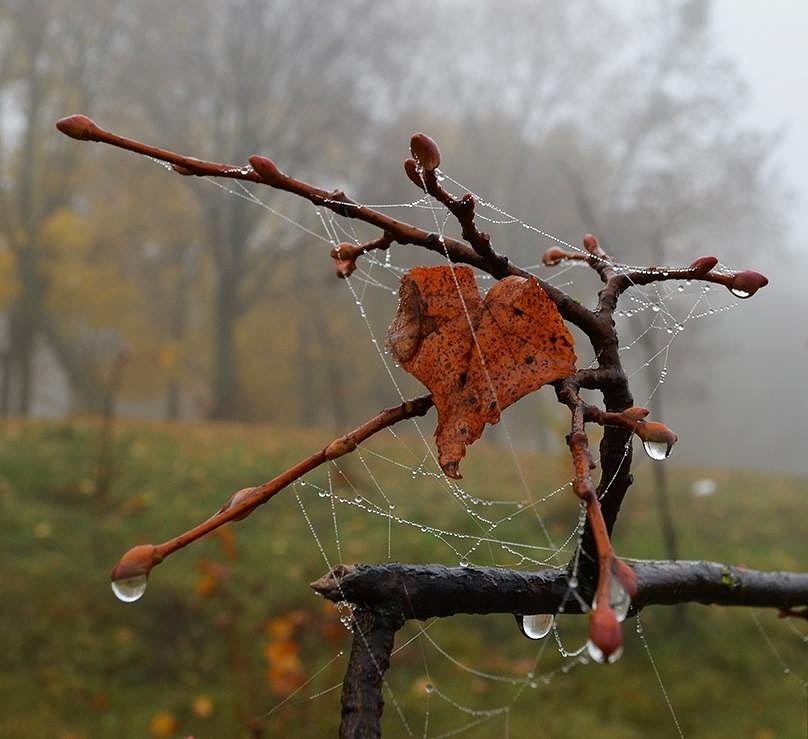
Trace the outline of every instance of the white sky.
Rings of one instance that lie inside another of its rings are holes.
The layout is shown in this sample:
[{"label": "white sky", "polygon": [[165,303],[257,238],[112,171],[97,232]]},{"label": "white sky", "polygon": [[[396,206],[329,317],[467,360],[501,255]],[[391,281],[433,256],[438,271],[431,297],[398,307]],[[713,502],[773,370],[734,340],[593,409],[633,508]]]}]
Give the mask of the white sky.
[{"label": "white sky", "polygon": [[749,84],[750,120],[769,129],[782,131],[783,137],[776,159],[798,198],[793,207],[789,243],[792,248],[804,245],[808,231],[808,0],[714,0],[714,25],[717,40],[727,53],[736,60],[742,75]]}]

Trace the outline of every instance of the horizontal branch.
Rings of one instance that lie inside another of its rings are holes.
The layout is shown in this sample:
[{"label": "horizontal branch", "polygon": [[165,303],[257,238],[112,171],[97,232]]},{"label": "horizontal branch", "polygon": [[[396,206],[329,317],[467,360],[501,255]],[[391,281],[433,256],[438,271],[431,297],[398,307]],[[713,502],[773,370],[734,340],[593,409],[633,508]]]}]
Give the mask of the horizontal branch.
[{"label": "horizontal branch", "polygon": [[[183,155],[111,133],[83,115],[73,115],[57,121],[57,128],[63,133],[77,140],[100,142],[168,163],[181,175],[222,177],[262,184],[297,195],[317,206],[328,208],[343,217],[357,219],[379,228],[397,243],[417,245],[447,257],[451,262],[468,264],[499,279],[513,275],[528,278],[531,274],[504,258],[494,259],[478,254],[472,247],[458,240],[419,228],[357,203],[340,190],[327,191],[282,173],[271,159],[256,155],[249,158],[249,165],[240,166],[207,161]],[[558,308],[561,315],[590,336],[599,336],[602,330],[593,312],[554,286],[537,278],[543,289]]]},{"label": "horizontal branch", "polygon": [[[556,613],[563,602],[565,612],[580,613],[578,600],[568,597],[569,585],[567,573],[560,570],[544,570],[529,572],[487,567],[448,567],[441,565],[412,565],[393,563],[384,565],[341,565],[311,584],[314,590],[332,601],[348,600],[365,607],[399,612],[406,618],[425,619],[461,614],[511,613],[515,614]],[[636,611],[650,605],[669,605],[692,602],[704,604],[774,608],[784,611],[808,604],[808,573],[772,572],[759,571],[710,562],[649,562],[631,564],[638,588],[631,607]]]}]

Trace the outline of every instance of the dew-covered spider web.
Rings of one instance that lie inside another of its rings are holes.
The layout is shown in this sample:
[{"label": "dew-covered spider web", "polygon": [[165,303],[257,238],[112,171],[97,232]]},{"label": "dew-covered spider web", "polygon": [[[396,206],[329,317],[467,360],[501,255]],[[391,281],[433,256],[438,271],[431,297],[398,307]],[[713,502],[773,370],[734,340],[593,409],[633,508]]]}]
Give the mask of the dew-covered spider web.
[{"label": "dew-covered spider web", "polygon": [[[686,737],[693,720],[680,706],[692,701],[691,678],[702,660],[715,660],[732,647],[719,639],[722,622],[751,618],[749,641],[739,648],[762,655],[766,669],[755,675],[747,699],[753,705],[758,679],[792,696],[792,736],[808,735],[808,627],[794,619],[777,620],[775,612],[726,610],[716,616],[695,605],[681,623],[666,608],[650,609],[623,626],[625,653],[617,665],[598,666],[587,646],[586,619],[574,614],[524,619],[521,629],[512,616],[466,616],[407,623],[397,635],[391,666],[384,678],[384,735],[392,737],[491,737],[554,736],[562,725],[609,734],[609,710],[619,711],[620,701],[637,701],[656,737]],[[450,480],[440,470],[433,441],[434,413],[393,426],[360,445],[355,452],[314,471],[270,503],[297,507],[301,524],[296,535],[308,537],[321,575],[338,563],[440,563],[457,567],[494,566],[528,570],[572,568],[567,600],[589,608],[576,586],[585,513],[571,491],[571,465],[564,441],[570,415],[552,399],[533,410],[535,422],[548,425],[557,444],[538,452],[523,445],[510,408],[503,413],[500,425],[467,451],[461,481]],[[615,314],[622,358],[638,406],[648,406],[672,376],[672,361],[681,337],[700,323],[739,309],[744,303],[721,286],[686,280],[658,282],[628,290]],[[368,345],[368,357],[389,384],[389,407],[424,391],[398,367],[384,346],[384,329],[396,310],[399,279],[414,263],[452,264],[416,247],[395,245],[383,251],[372,251],[357,259],[357,270],[343,281],[345,297],[332,310],[352,311],[355,330]],[[471,191],[477,199],[477,219],[502,254],[515,232],[535,239],[534,260],[519,265],[554,286],[595,299],[600,279],[584,262],[570,261],[551,269],[541,265],[541,254],[552,244],[582,253],[573,241],[552,234],[490,201],[480,190],[440,172],[441,185],[458,197]],[[326,265],[329,250],[342,242],[360,244],[379,235],[364,225],[317,207],[301,218],[288,216],[290,195],[211,179],[213,185],[266,211],[267,219],[303,231]],[[306,679],[280,701],[269,698],[262,719],[268,720],[303,705],[339,720],[338,697],[350,647],[347,635],[341,647],[324,643],[306,665]],[[614,543],[623,560],[663,556],[662,550],[649,543],[659,539],[650,487],[650,466],[667,462],[647,458],[638,441],[632,466],[638,481],[628,494]],[[441,205],[426,195],[408,202],[365,204],[443,235],[457,235],[457,224]],[[687,492],[692,505],[712,502],[722,482],[696,476]],[[667,644],[669,633],[691,632],[686,654],[672,653]],[[583,340],[577,341],[579,367],[594,366]],[[610,254],[618,271],[641,271],[645,265],[621,263],[619,254]],[[351,606],[347,602],[337,605],[345,630],[350,630]],[[686,551],[686,558],[712,557],[705,537],[703,550]],[[590,446],[596,453],[600,431],[589,426]],[[478,284],[484,293],[494,280],[478,273]],[[765,726],[765,706],[749,710]],[[717,271],[748,266],[718,264]],[[630,543],[643,539],[636,552]],[[271,515],[263,524],[271,531]]]}]

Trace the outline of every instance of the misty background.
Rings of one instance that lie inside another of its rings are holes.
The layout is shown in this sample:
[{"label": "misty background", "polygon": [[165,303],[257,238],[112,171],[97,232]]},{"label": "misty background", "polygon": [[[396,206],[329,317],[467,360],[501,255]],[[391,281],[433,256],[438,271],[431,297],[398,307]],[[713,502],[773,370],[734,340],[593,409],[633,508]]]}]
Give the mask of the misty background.
[{"label": "misty background", "polygon": [[[327,246],[257,205],[196,178],[182,178],[126,153],[66,139],[53,128],[58,117],[81,111],[109,130],[203,158],[242,164],[253,152],[270,156],[285,172],[325,188],[340,187],[363,203],[405,203],[418,198],[401,167],[412,131],[426,131],[440,143],[445,172],[521,219],[574,244],[593,231],[616,260],[630,263],[683,265],[710,253],[732,268],[760,270],[771,285],[738,308],[690,324],[672,346],[665,383],[654,396],[655,412],[681,435],[672,463],[808,471],[803,434],[808,403],[802,386],[808,349],[805,239],[808,114],[804,102],[808,6],[784,0],[767,3],[696,0],[645,2],[385,2],[206,1],[4,0],[0,4],[0,413],[5,416],[55,417],[116,411],[120,416],[189,421],[209,419],[293,426],[349,428],[396,399],[348,290],[334,275]],[[521,447],[547,448],[558,437],[552,399],[531,400],[512,414],[512,433]],[[535,265],[551,243],[516,225],[490,227],[498,250],[520,264]],[[313,208],[282,192],[254,191],[269,206],[318,233],[323,230]],[[387,325],[396,307],[391,293],[369,289],[362,299],[377,333]],[[647,399],[663,368],[658,358],[632,380],[637,401]],[[598,285],[594,275],[573,271],[575,296],[591,303]],[[639,343],[640,364],[664,346],[665,337],[651,331]],[[412,247],[393,246],[393,263],[406,266],[429,260]],[[641,335],[652,319],[648,313],[624,324],[625,344]],[[399,209],[395,215],[433,228],[431,214]],[[679,304],[684,313],[693,304],[692,291]],[[357,227],[360,239],[376,236]]]}]

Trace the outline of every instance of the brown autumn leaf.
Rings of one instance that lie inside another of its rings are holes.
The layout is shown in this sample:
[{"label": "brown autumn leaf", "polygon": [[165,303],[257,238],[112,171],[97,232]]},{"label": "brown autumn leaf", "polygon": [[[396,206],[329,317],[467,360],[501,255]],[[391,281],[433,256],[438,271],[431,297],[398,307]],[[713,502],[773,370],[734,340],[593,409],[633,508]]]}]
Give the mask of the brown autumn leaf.
[{"label": "brown autumn leaf", "polygon": [[548,383],[568,376],[574,372],[576,359],[571,336],[554,304],[535,280],[512,276],[497,282],[482,299],[471,269],[466,266],[415,267],[402,277],[397,313],[387,332],[386,344],[402,367],[417,378],[431,391],[438,414],[438,425],[435,433],[441,467],[449,477],[459,478],[458,466],[468,446],[480,437],[486,423],[499,423],[501,411],[525,395]]}]

